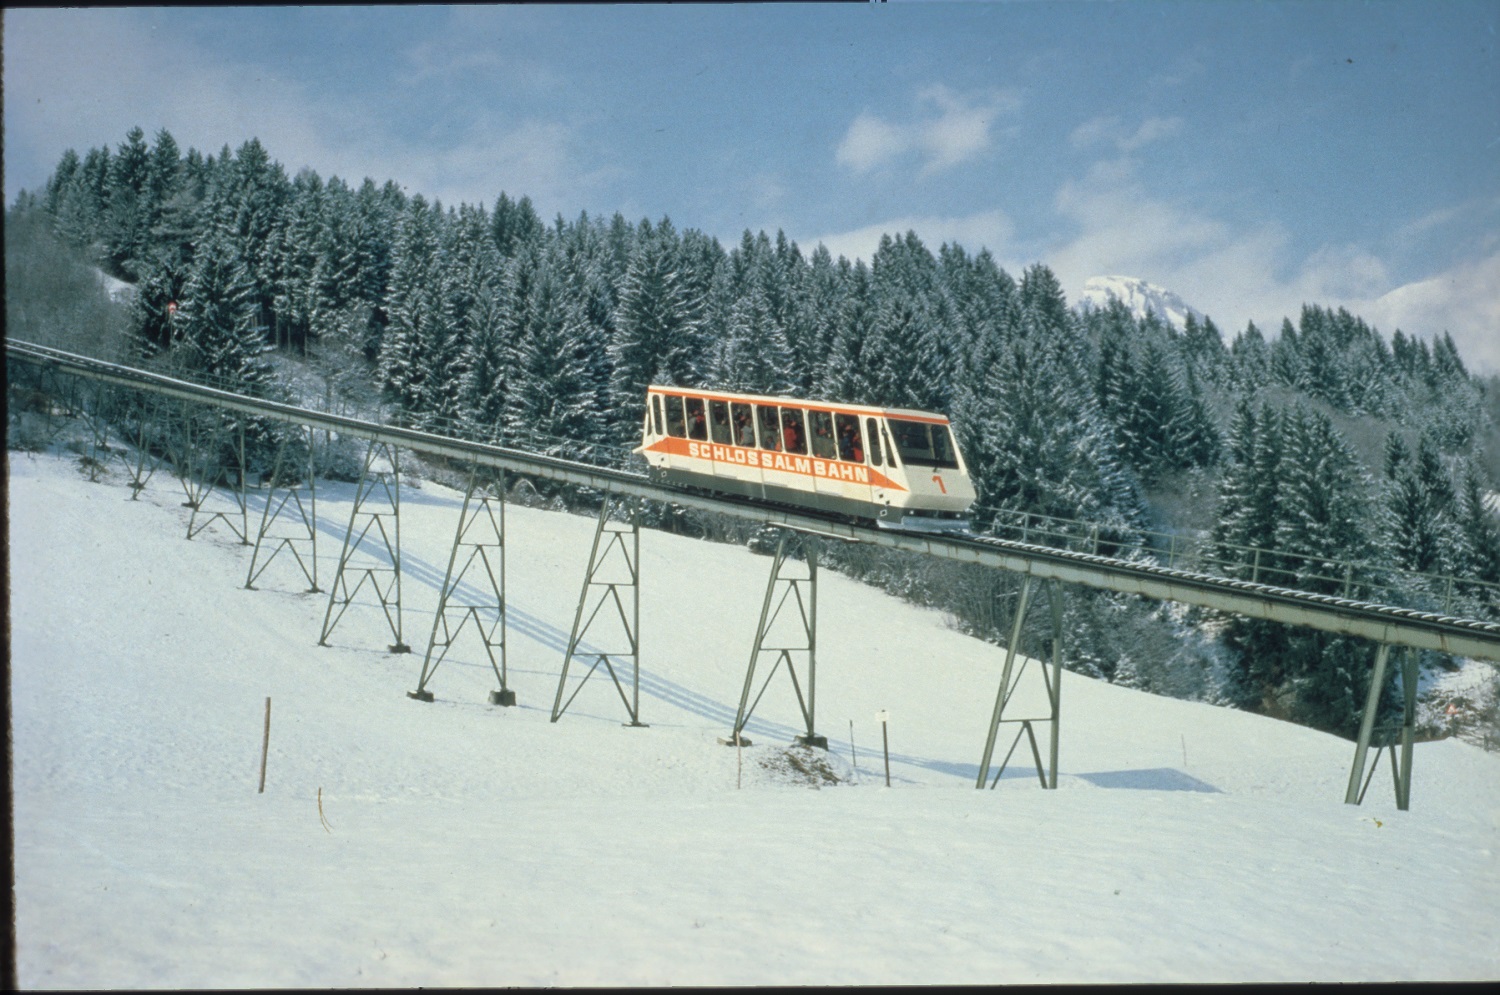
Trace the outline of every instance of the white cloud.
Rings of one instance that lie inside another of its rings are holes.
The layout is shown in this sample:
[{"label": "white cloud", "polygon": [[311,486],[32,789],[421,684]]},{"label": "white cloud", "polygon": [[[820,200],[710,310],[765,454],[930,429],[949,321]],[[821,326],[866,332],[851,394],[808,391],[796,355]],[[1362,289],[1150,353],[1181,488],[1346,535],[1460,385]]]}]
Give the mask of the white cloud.
[{"label": "white cloud", "polygon": [[1174,136],[1182,129],[1182,118],[1173,118],[1150,118],[1144,121],[1133,134],[1123,139],[1120,144],[1121,151],[1129,153],[1162,139]]},{"label": "white cloud", "polygon": [[[1252,320],[1268,334],[1275,334],[1285,317],[1295,322],[1304,303],[1346,308],[1388,336],[1398,327],[1425,340],[1449,331],[1471,370],[1500,373],[1500,255],[1493,247],[1441,273],[1400,285],[1389,261],[1362,245],[1325,245],[1299,256],[1288,231],[1273,222],[1238,231],[1219,218],[1148,193],[1127,158],[1098,162],[1080,179],[1063,182],[1055,198],[1056,210],[1076,227],[1072,236],[1035,254],[1053,269],[1071,299],[1076,299],[1089,276],[1116,273],[1138,277],[1171,290],[1214,319],[1226,336],[1232,336]],[[1094,142],[1109,129],[1092,121],[1077,140]],[[1423,229],[1440,224],[1448,212],[1438,212],[1412,224]],[[1118,130],[1108,140],[1115,143],[1141,134]]]},{"label": "white cloud", "polygon": [[1012,94],[993,91],[964,95],[939,84],[924,88],[916,95],[917,111],[912,121],[894,122],[864,111],[854,119],[836,151],[837,162],[861,174],[914,156],[920,163],[920,176],[942,171],[984,155],[995,144],[994,125],[996,118],[1019,107],[1019,100]]},{"label": "white cloud", "polygon": [[909,131],[887,123],[867,113],[861,113],[851,125],[837,151],[837,159],[840,164],[851,167],[857,172],[863,173],[901,156],[912,148],[912,139]]},{"label": "white cloud", "polygon": [[1388,335],[1397,328],[1423,339],[1430,339],[1446,331],[1451,334],[1462,358],[1473,372],[1500,374],[1500,253],[1462,263],[1441,274],[1397,287],[1370,301],[1360,303],[1350,308]]},{"label": "white cloud", "polygon": [[910,216],[898,217],[850,231],[830,234],[799,243],[807,251],[819,244],[826,246],[835,259],[842,255],[851,260],[863,259],[868,263],[877,249],[883,235],[900,236],[912,230],[934,254],[944,242],[960,244],[972,255],[987,247],[998,260],[1012,249],[1014,225],[1004,211],[997,209],[971,215],[954,217],[932,216]]},{"label": "white cloud", "polygon": [[1100,116],[1085,122],[1074,129],[1070,136],[1070,143],[1076,148],[1083,149],[1103,144],[1111,145],[1120,152],[1127,154],[1135,152],[1157,141],[1174,136],[1182,130],[1183,120],[1176,117],[1168,118],[1154,117],[1145,119],[1134,131],[1129,131],[1118,116]]}]

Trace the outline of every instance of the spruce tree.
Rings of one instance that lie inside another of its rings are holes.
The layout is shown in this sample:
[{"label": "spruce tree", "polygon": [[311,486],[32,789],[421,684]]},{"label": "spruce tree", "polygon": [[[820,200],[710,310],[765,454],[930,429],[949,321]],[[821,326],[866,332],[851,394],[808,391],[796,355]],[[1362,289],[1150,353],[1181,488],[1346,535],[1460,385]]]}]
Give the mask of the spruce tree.
[{"label": "spruce tree", "polygon": [[263,330],[259,324],[255,284],[233,240],[225,233],[215,231],[199,249],[184,285],[181,301],[171,321],[173,365],[211,383],[260,396],[271,379]]},{"label": "spruce tree", "polygon": [[378,376],[380,385],[399,406],[401,422],[418,424],[425,409],[424,377],[428,370],[425,353],[438,336],[434,327],[442,323],[440,242],[441,206],[429,205],[422,195],[414,195],[398,223],[391,274],[385,302],[387,325],[381,345]]},{"label": "spruce tree", "polygon": [[596,388],[589,361],[593,345],[580,303],[566,296],[564,282],[548,262],[539,263],[522,328],[514,344],[510,394],[505,416],[511,439],[531,450],[577,458],[583,448],[599,437],[602,415],[597,406]]},{"label": "spruce tree", "polygon": [[107,256],[106,267],[112,274],[133,282],[138,276],[139,265],[145,253],[150,222],[148,204],[150,153],[141,129],[137,127],[131,129],[110,163],[106,199],[107,214],[104,226]]},{"label": "spruce tree", "polygon": [[623,444],[638,434],[648,384],[687,385],[697,382],[705,359],[705,343],[702,336],[703,299],[692,292],[681,270],[680,242],[668,218],[654,227],[642,221],[622,284],[615,319],[616,334],[608,349],[612,363],[611,398],[614,406],[616,438]]}]

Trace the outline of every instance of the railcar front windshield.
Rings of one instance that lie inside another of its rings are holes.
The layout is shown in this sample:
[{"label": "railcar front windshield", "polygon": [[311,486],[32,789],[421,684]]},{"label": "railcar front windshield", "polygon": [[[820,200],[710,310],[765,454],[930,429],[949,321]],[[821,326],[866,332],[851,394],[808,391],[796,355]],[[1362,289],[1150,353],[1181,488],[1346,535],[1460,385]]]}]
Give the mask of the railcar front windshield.
[{"label": "railcar front windshield", "polygon": [[902,462],[909,465],[948,469],[958,469],[957,454],[947,427],[943,425],[889,418],[888,422],[895,445]]}]

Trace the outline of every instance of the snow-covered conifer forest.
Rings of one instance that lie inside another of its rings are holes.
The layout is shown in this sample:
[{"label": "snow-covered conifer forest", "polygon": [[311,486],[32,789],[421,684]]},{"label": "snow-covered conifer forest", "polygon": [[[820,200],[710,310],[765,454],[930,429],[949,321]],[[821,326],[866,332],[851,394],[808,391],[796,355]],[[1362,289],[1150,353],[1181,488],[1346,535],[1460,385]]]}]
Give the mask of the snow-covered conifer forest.
[{"label": "snow-covered conifer forest", "polygon": [[[732,247],[667,218],[539,217],[527,196],[500,192],[492,205],[443,205],[397,185],[287,172],[256,139],[207,154],[135,128],[116,146],[64,152],[44,189],[23,194],[6,212],[7,335],[285,398],[563,454],[623,452],[637,440],[645,385],[660,382],[943,410],[950,415],[980,492],[974,527],[999,531],[1022,513],[1083,520],[1118,534],[1125,555],[1146,531],[1268,551],[1265,568],[1352,561],[1404,571],[1380,596],[1425,605],[1452,577],[1476,614],[1500,611],[1472,581],[1500,582],[1500,384],[1471,373],[1442,329],[1377,330],[1347,311],[1309,302],[1278,329],[1222,329],[1189,309],[1180,322],[1133,312],[1118,300],[1073,308],[1043,261],[1016,275],[961,245],[926,246],[917,231],[890,232],[867,263],[750,230]],[[1375,647],[1346,639],[1097,592],[1074,591],[1067,602],[1071,669],[1132,688],[1242,708],[1348,736],[1355,728]],[[997,598],[1006,580],[856,548],[832,554],[836,569],[917,603],[946,610],[960,629],[989,640],[1002,638]],[[663,508],[655,524],[689,534],[744,539],[730,525]],[[1495,732],[1494,697],[1461,708],[1458,731],[1480,742]],[[1460,662],[1429,655],[1423,666],[1435,674]],[[587,502],[586,495],[547,493],[563,502]]]}]

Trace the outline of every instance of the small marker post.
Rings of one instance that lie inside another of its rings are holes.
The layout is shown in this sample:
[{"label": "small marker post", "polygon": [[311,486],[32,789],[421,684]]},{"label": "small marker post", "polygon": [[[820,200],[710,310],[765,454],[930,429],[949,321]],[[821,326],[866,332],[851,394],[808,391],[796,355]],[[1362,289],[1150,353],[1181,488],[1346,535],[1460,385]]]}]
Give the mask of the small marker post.
[{"label": "small marker post", "polygon": [[263,793],[265,784],[270,727],[271,707],[271,699],[268,695],[265,702],[265,715],[263,737],[263,746],[258,793]]},{"label": "small marker post", "polygon": [[881,723],[885,771],[885,783],[888,788],[891,783],[890,778],[889,757],[887,723],[888,721],[888,710],[881,710],[876,713],[876,719]]}]

